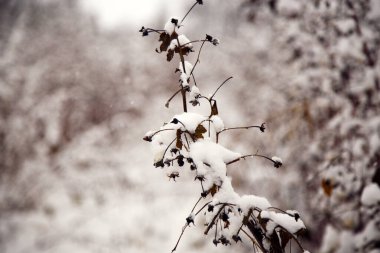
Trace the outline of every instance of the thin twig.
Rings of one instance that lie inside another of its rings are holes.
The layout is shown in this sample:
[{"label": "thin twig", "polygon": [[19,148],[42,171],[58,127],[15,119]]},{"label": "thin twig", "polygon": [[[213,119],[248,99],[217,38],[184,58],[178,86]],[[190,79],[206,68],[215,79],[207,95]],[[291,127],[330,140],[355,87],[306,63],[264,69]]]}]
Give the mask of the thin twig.
[{"label": "thin twig", "polygon": [[214,239],[216,240],[217,236],[217,225],[215,228],[215,235]]},{"label": "thin twig", "polygon": [[196,85],[197,87],[197,85],[194,74],[191,72],[191,75],[193,79],[195,87]]},{"label": "thin twig", "polygon": [[185,147],[187,150],[188,152],[190,148],[190,147],[186,134],[184,134],[185,139],[187,144],[187,149],[185,145]]},{"label": "thin twig", "polygon": [[204,187],[202,181],[200,181],[201,186],[202,190],[203,193],[204,191]]},{"label": "thin twig", "polygon": [[248,234],[244,229],[241,229],[241,230],[252,242],[254,247],[255,245],[263,252],[267,252],[262,249],[262,248],[255,239]]},{"label": "thin twig", "polygon": [[268,157],[263,155],[255,154],[251,154],[249,155],[245,155],[231,161],[226,163],[226,165],[228,165],[238,161],[242,159],[244,159],[248,157],[261,157],[266,159],[274,163],[275,163],[275,161]]},{"label": "thin twig", "polygon": [[195,40],[187,42],[179,46],[182,47],[183,47],[189,44],[195,43],[208,41],[209,40],[202,39],[200,40]]},{"label": "thin twig", "polygon": [[177,138],[173,138],[175,139],[169,144],[165,150],[163,155],[162,160],[165,158],[165,155],[170,146],[172,145]]},{"label": "thin twig", "polygon": [[211,125],[211,119],[208,123],[208,136],[210,139],[211,132],[210,134],[211,129],[210,131]]},{"label": "thin twig", "polygon": [[233,78],[232,76],[228,78],[227,78],[216,90],[213,94],[209,99],[211,101],[221,87],[229,80]]},{"label": "thin twig", "polygon": [[252,126],[248,126],[238,127],[225,128],[218,132],[218,134],[223,132],[225,131],[232,130],[243,129],[258,128],[259,128],[260,130],[261,126],[253,125]]},{"label": "thin twig", "polygon": [[[165,32],[165,30],[157,29],[149,28],[145,28],[145,29],[148,33],[153,32],[160,34],[163,32]],[[142,30],[139,31],[142,32]]]},{"label": "thin twig", "polygon": [[203,47],[206,41],[207,40],[204,40],[201,45],[199,50],[197,58],[195,63],[190,74],[194,74],[193,73],[195,69],[195,68],[200,61],[200,54]]},{"label": "thin twig", "polygon": [[295,236],[295,235],[291,233],[283,227],[279,225],[276,225],[279,227],[288,232],[288,233],[297,244],[302,251],[305,251],[301,244]]},{"label": "thin twig", "polygon": [[195,216],[197,216],[205,207],[209,205],[212,201],[210,201],[206,203],[195,213],[194,217]]},{"label": "thin twig", "polygon": [[216,143],[218,143],[219,139],[219,134],[225,131],[229,130],[244,129],[255,128],[259,128],[261,131],[261,129],[263,125],[259,126],[254,125],[252,126],[241,127],[225,128],[220,131],[216,133]]},{"label": "thin twig", "polygon": [[160,130],[159,130],[155,132],[151,135],[149,137],[151,138],[160,132],[164,131],[173,130],[178,130],[176,129],[162,129]]},{"label": "thin twig", "polygon": [[191,211],[192,214],[194,210],[199,202],[201,201],[202,197],[200,197],[196,203]]},{"label": "thin twig", "polygon": [[169,104],[174,97],[182,90],[182,88],[180,89],[173,94],[167,101],[165,104],[165,107],[169,108]]},{"label": "thin twig", "polygon": [[188,226],[188,224],[184,224],[186,225],[182,228],[182,231],[179,237],[175,246],[172,250],[171,252],[174,252],[176,250],[182,236],[185,230]]},{"label": "thin twig", "polygon": [[274,209],[279,211],[285,214],[289,214],[288,215],[290,214],[285,211],[279,208],[275,207],[268,207],[268,209]]},{"label": "thin twig", "polygon": [[237,205],[236,204],[225,202],[220,202],[222,203],[215,204],[215,206],[222,205],[229,206],[233,207]]},{"label": "thin twig", "polygon": [[185,15],[180,22],[179,26],[181,26],[181,25],[187,16],[198,3],[197,0]]},{"label": "thin twig", "polygon": [[213,218],[213,219],[206,229],[204,233],[206,235],[207,235],[209,231],[215,223],[215,221],[219,215],[222,210],[223,210],[226,205],[225,203],[223,206],[222,204],[222,206]]},{"label": "thin twig", "polygon": [[[183,105],[184,112],[187,112],[186,94],[186,92],[183,86],[182,86],[181,90]],[[186,73],[186,69],[184,60],[184,56],[182,55],[181,50],[179,50],[179,54],[183,69],[183,73],[187,74]],[[179,40],[177,36],[177,42],[179,47],[181,46]]]}]

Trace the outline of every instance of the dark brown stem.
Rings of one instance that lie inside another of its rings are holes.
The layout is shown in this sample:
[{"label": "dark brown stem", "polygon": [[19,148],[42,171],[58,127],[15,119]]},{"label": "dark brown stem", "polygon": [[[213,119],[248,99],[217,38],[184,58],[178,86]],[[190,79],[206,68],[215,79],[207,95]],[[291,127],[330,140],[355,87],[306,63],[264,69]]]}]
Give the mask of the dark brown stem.
[{"label": "dark brown stem", "polygon": [[233,78],[232,76],[228,78],[216,89],[216,90],[213,94],[209,99],[211,101],[221,87],[228,81]]},{"label": "dark brown stem", "polygon": [[223,132],[225,131],[232,130],[243,129],[258,128],[259,128],[260,130],[261,126],[253,125],[251,126],[239,127],[225,128],[218,132],[218,134]]},{"label": "dark brown stem", "polygon": [[204,191],[204,187],[202,181],[200,181],[201,186],[202,190],[203,193]]},{"label": "dark brown stem", "polygon": [[220,131],[216,133],[216,143],[218,143],[219,139],[219,134],[225,131],[230,130],[242,129],[257,128],[261,129],[263,127],[261,126],[257,126],[253,125],[255,126],[238,127],[229,128],[225,128]]},{"label": "dark brown stem", "polygon": [[181,89],[181,90],[183,105],[184,112],[187,112],[187,108],[186,97],[186,91],[183,89]]},{"label": "dark brown stem", "polygon": [[219,209],[217,213],[213,218],[213,219],[208,226],[205,231],[204,234],[207,235],[209,231],[215,223],[215,221],[219,215],[222,210],[223,210],[226,205],[227,207],[227,204],[223,204],[221,208]]},{"label": "dark brown stem", "polygon": [[188,131],[186,129],[186,127],[181,121],[177,119],[178,123],[179,123],[184,127],[184,131]]},{"label": "dark brown stem", "polygon": [[180,26],[188,15],[192,10],[198,3],[199,2],[195,2],[189,10],[182,19],[179,24],[179,26]]},{"label": "dark brown stem", "polygon": [[295,236],[295,235],[291,233],[286,229],[279,225],[276,226],[284,230],[284,231],[288,231],[287,232],[297,244],[302,251],[305,251],[301,244]]},{"label": "dark brown stem", "polygon": [[253,237],[252,237],[243,229],[240,230],[252,241],[254,247],[255,246],[259,247],[259,248],[262,252],[266,252],[266,251],[262,249],[262,248]]},{"label": "dark brown stem", "polygon": [[248,157],[261,157],[266,159],[274,163],[276,163],[275,161],[268,157],[263,155],[253,154],[249,154],[251,155],[245,155],[231,161],[226,163],[226,165],[228,165],[236,162],[242,159],[244,159]]},{"label": "dark brown stem", "polygon": [[[186,92],[184,88],[183,87],[182,85],[181,90],[183,104],[183,108],[184,112],[187,112],[186,94]],[[181,50],[179,50],[179,54],[183,69],[183,71],[186,75],[186,70],[185,66],[184,57],[181,52]],[[177,40],[178,46],[179,47],[181,46],[179,40],[177,36]]]},{"label": "dark brown stem", "polygon": [[210,120],[208,123],[208,136],[210,139],[211,132],[210,134],[211,122]]},{"label": "dark brown stem", "polygon": [[188,152],[190,148],[188,140],[186,134],[184,134],[184,135],[187,145],[188,148],[187,149],[185,145],[185,147],[187,150]]},{"label": "dark brown stem", "polygon": [[165,131],[174,130],[178,130],[176,129],[163,129],[159,130],[155,132],[151,135],[148,137],[152,138],[152,137],[160,132]]},{"label": "dark brown stem", "polygon": [[191,75],[193,79],[195,87],[196,85],[197,87],[197,85],[194,74],[193,75],[191,71]]},{"label": "dark brown stem", "polygon": [[201,40],[196,40],[190,41],[186,43],[181,45],[181,47],[183,47],[189,44],[201,42],[204,42],[208,40],[203,40],[205,39]]},{"label": "dark brown stem", "polygon": [[267,209],[274,209],[283,213],[286,214],[290,215],[290,214],[283,210],[279,208],[275,207],[270,207]]},{"label": "dark brown stem", "polygon": [[202,197],[200,197],[196,203],[191,211],[192,214],[194,210],[200,201],[201,201]]},{"label": "dark brown stem", "polygon": [[169,104],[174,97],[182,90],[182,88],[180,89],[173,94],[167,101],[165,104],[165,107],[169,108]]},{"label": "dark brown stem", "polygon": [[174,140],[169,144],[165,150],[163,155],[162,160],[165,158],[165,155],[170,146],[174,143],[175,140],[176,142],[176,138],[174,138]]},{"label": "dark brown stem", "polygon": [[165,30],[157,29],[149,28],[145,28],[145,29],[148,33],[153,32],[160,34],[163,32],[165,32]]},{"label": "dark brown stem", "polygon": [[210,99],[204,96],[200,95],[200,98],[202,98],[206,99],[209,103],[210,105],[210,109],[212,106],[211,100],[208,100]]},{"label": "dark brown stem", "polygon": [[190,74],[193,74],[195,68],[200,61],[200,54],[203,47],[206,41],[207,40],[203,40],[203,41],[199,50],[197,58],[195,63]]},{"label": "dark brown stem", "polygon": [[182,237],[185,230],[188,226],[188,224],[186,224],[182,229],[181,233],[174,248],[173,248],[171,252],[174,252],[176,250],[181,238]]},{"label": "dark brown stem", "polygon": [[205,207],[211,203],[211,201],[208,202],[201,207],[195,214],[194,216],[197,216]]}]

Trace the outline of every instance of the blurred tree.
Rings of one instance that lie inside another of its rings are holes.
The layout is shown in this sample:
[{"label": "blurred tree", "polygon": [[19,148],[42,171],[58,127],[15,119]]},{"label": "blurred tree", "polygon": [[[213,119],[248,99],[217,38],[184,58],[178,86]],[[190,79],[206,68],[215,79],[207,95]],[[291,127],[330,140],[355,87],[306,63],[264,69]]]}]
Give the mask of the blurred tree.
[{"label": "blurred tree", "polygon": [[[380,86],[379,82],[380,14],[379,7],[376,1],[264,1],[251,0],[244,3],[249,21],[255,26],[261,26],[267,22],[265,26],[272,33],[276,33],[274,41],[268,46],[269,54],[279,55],[274,58],[278,62],[279,72],[274,77],[284,76],[285,85],[273,84],[275,90],[280,90],[284,100],[283,107],[269,114],[267,122],[271,122],[273,127],[283,129],[276,138],[286,143],[292,143],[288,159],[295,161],[298,169],[308,180],[299,182],[300,191],[307,192],[303,201],[309,202],[311,240],[317,244],[322,239],[320,231],[327,226],[334,227],[324,241],[323,252],[368,252],[378,247],[378,239],[371,239],[370,234],[378,234],[379,226],[369,232],[368,228],[373,226],[372,218],[379,213],[378,202],[376,210],[369,209],[361,201],[365,188],[373,182],[380,184],[375,175],[380,166]],[[332,230],[336,234],[334,242],[328,241]],[[279,53],[283,49],[291,53]],[[328,243],[335,246],[329,248]]]}]

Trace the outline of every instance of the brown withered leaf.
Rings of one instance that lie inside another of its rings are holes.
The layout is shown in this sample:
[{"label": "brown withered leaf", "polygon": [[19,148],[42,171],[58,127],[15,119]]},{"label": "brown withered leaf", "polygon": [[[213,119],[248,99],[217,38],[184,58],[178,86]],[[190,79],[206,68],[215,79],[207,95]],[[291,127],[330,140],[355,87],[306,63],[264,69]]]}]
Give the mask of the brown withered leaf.
[{"label": "brown withered leaf", "polygon": [[181,130],[179,129],[177,129],[176,136],[176,148],[179,148],[177,149],[182,150],[183,144],[181,137]]},{"label": "brown withered leaf", "polygon": [[160,34],[159,41],[161,41],[162,42],[160,46],[160,52],[167,51],[167,50],[172,40],[177,38],[178,36],[176,32],[173,32],[170,36],[168,33],[164,32]]},{"label": "brown withered leaf", "polygon": [[229,228],[230,223],[227,219],[225,222],[224,220],[224,228]]},{"label": "brown withered leaf", "polygon": [[203,125],[199,124],[196,129],[194,135],[195,139],[203,139],[203,134],[208,131],[206,129]]},{"label": "brown withered leaf", "polygon": [[171,62],[170,61],[173,59],[174,53],[174,51],[170,49],[169,49],[167,53],[167,61]]},{"label": "brown withered leaf", "polygon": [[279,232],[280,237],[281,241],[281,245],[282,249],[285,249],[286,246],[289,241],[292,237],[289,233],[290,232],[285,231],[281,229]]},{"label": "brown withered leaf", "polygon": [[260,214],[258,217],[257,216],[259,222],[261,226],[264,230],[266,233],[266,226],[269,220],[267,219],[262,218]]},{"label": "brown withered leaf", "polygon": [[209,191],[213,197],[217,192],[218,192],[219,188],[216,184],[212,184],[214,185],[209,189]]},{"label": "brown withered leaf", "polygon": [[170,38],[171,36],[165,32],[164,32],[160,34],[159,41],[163,41],[162,42],[160,46],[160,51],[162,52],[167,50],[169,46],[171,41]]},{"label": "brown withered leaf", "polygon": [[181,53],[179,54],[183,55],[187,56],[188,54],[188,53],[192,52],[192,49],[190,47],[184,46],[185,47],[181,47],[179,50],[177,46],[175,49],[175,52],[177,53]]},{"label": "brown withered leaf", "polygon": [[218,113],[217,102],[215,101],[214,100],[211,108],[211,115],[218,115]]},{"label": "brown withered leaf", "polygon": [[326,195],[329,197],[331,196],[333,189],[333,184],[331,180],[329,179],[322,179],[321,184],[322,187],[325,194]]},{"label": "brown withered leaf", "polygon": [[271,248],[270,252],[277,253],[284,253],[284,252],[281,246],[280,240],[277,234],[278,233],[272,233],[272,235],[270,237],[271,244]]}]

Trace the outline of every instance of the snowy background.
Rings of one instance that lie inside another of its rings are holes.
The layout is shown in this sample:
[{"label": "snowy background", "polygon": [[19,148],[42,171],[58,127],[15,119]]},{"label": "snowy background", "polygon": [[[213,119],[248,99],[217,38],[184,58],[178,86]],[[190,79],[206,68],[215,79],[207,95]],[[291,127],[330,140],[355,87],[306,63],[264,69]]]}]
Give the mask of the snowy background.
[{"label": "snowy background", "polygon": [[[177,90],[178,76],[173,73],[179,62],[166,62],[166,55],[154,52],[159,43],[154,35],[142,38],[138,31],[143,26],[162,29],[169,16],[183,16],[194,1],[186,0],[102,1],[5,0],[0,3],[0,251],[7,253],[38,252],[171,252],[187,216],[199,196],[199,189],[190,176],[179,177],[174,183],[158,168],[154,168],[150,146],[141,139],[148,130],[158,129],[162,124],[181,111],[181,102],[178,97],[165,109],[165,102]],[[273,205],[286,209],[298,209],[308,230],[301,241],[312,252],[351,252],[355,247],[361,252],[379,252],[380,224],[380,189],[380,66],[379,62],[380,28],[380,6],[378,1],[315,1],[235,1],[205,0],[204,6],[197,6],[187,19],[183,28],[189,38],[198,39],[210,34],[222,40],[218,47],[205,46],[197,72],[197,81],[205,94],[212,93],[219,84],[229,76],[235,76],[217,95],[220,115],[227,127],[266,123],[267,130],[264,134],[253,129],[221,134],[221,142],[230,149],[243,154],[260,152],[281,157],[285,165],[279,169],[257,159],[247,160],[231,166],[232,183],[239,194],[253,193],[268,198]],[[214,247],[211,238],[203,237],[202,220],[185,232],[177,252],[253,252],[250,244]],[[195,62],[196,54],[188,57]]]}]

